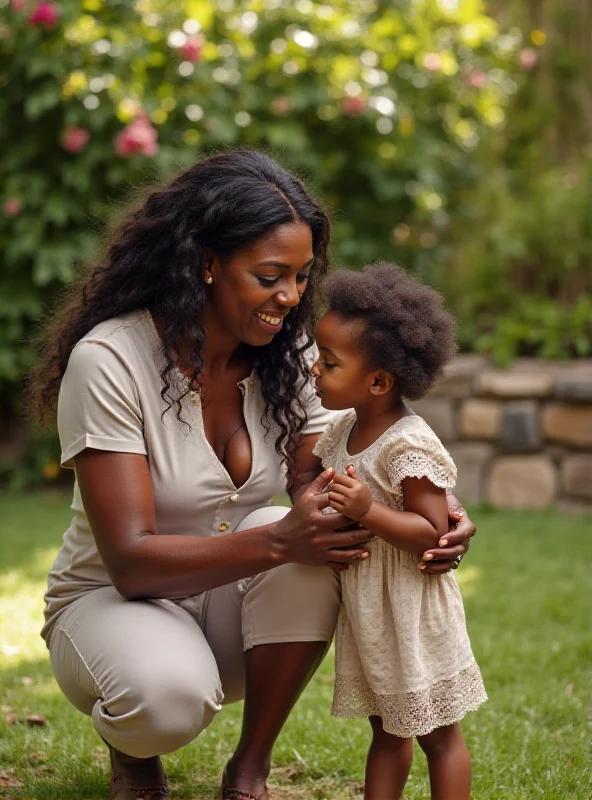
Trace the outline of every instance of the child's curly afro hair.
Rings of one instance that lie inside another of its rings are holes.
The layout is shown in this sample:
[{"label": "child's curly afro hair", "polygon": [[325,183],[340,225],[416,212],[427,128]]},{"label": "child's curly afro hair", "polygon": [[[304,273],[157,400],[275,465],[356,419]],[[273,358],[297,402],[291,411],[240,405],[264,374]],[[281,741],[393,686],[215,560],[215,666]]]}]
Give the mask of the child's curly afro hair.
[{"label": "child's curly afro hair", "polygon": [[360,337],[360,346],[369,359],[371,369],[382,369],[392,374],[402,395],[412,400],[422,398],[442,373],[445,365],[456,352],[454,318],[443,309],[442,298],[436,291],[408,275],[401,267],[382,262],[364,267],[363,271],[337,270],[323,282],[322,293],[329,310],[336,312],[346,320],[362,320],[366,327]]}]

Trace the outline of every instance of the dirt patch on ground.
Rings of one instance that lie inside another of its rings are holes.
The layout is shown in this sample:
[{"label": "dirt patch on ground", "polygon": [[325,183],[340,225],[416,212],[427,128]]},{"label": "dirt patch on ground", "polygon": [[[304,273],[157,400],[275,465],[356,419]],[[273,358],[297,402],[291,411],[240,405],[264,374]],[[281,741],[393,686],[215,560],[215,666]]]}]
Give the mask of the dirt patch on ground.
[{"label": "dirt patch on ground", "polygon": [[[309,781],[295,787],[270,785],[269,790],[269,800],[363,800],[363,788],[361,783],[355,782],[320,781]],[[199,795],[191,800],[212,800],[218,795],[208,796]]]}]

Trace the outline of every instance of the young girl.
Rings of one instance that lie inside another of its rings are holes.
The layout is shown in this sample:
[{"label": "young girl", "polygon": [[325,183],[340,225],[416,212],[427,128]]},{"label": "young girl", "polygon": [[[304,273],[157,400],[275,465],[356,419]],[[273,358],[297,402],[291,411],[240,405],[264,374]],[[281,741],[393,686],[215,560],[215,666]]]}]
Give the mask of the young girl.
[{"label": "young girl", "polygon": [[443,310],[438,293],[407,276],[401,268],[381,263],[358,272],[340,271],[328,278],[324,288],[328,309],[317,325],[316,338],[320,356],[312,371],[323,407],[343,411],[328,426],[314,451],[337,474],[329,488],[330,507],[357,521],[377,537],[369,544],[370,558],[342,573],[342,605],[336,638],[336,682],[332,713],[337,716],[369,717],[373,732],[366,770],[365,800],[394,800],[401,797],[411,764],[413,736],[427,755],[433,800],[469,800],[472,764],[458,721],[488,698],[467,635],[462,601],[453,573],[426,577],[421,574],[421,553],[436,546],[448,532],[446,490],[455,486],[456,470],[453,461],[429,426],[404,402],[424,396],[455,351],[452,317]]}]

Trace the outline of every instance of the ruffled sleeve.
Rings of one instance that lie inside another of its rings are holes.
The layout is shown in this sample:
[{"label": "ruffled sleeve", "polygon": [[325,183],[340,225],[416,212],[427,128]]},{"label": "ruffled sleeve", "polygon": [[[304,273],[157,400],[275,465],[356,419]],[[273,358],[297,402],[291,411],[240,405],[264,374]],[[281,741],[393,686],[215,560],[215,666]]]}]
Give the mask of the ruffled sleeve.
[{"label": "ruffled sleeve", "polygon": [[388,475],[393,487],[399,486],[406,477],[427,477],[437,488],[452,489],[456,483],[457,471],[454,462],[438,438],[424,421],[418,417],[409,417],[401,430],[394,433],[388,447],[386,462]]},{"label": "ruffled sleeve", "polygon": [[313,453],[320,458],[324,469],[334,466],[337,448],[351,414],[355,412],[349,411],[342,412],[330,421],[321,437],[313,449]]}]

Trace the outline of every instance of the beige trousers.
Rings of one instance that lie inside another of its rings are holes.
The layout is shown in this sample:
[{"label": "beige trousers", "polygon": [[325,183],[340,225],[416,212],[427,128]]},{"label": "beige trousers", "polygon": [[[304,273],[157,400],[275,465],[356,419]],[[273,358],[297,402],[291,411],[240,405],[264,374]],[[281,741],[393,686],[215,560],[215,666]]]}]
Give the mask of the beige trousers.
[{"label": "beige trousers", "polygon": [[[244,650],[260,644],[297,641],[331,641],[335,627],[340,603],[338,577],[329,569],[287,564],[234,584],[228,584],[181,601],[161,600],[126,601],[113,587],[99,588],[72,602],[58,617],[48,640],[51,663],[57,682],[68,700],[82,712],[91,716],[97,732],[114,747],[132,756],[143,758],[174,751],[195,739],[210,723],[223,704],[242,699],[244,690]],[[277,521],[289,511],[286,507],[265,507],[245,516],[238,531]]]}]

